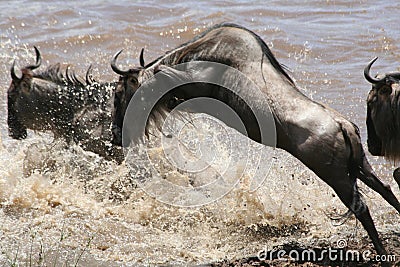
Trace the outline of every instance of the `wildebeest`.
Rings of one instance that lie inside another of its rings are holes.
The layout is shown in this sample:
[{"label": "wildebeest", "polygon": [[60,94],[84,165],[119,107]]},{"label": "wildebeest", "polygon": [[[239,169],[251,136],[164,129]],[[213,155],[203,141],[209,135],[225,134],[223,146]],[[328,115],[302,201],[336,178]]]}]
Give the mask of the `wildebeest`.
[{"label": "wildebeest", "polygon": [[[277,147],[286,150],[301,161],[333,189],[348,209],[353,212],[370,236],[377,252],[382,255],[387,253],[380,239],[369,211],[359,192],[357,185],[357,178],[378,193],[400,213],[400,203],[387,185],[380,181],[372,169],[364,153],[357,126],[346,119],[340,114],[322,104],[313,101],[300,92],[293,81],[276,59],[266,44],[258,35],[247,29],[235,24],[224,23],[213,27],[186,43],[160,57],[147,65],[132,69],[126,73],[126,79],[133,78],[133,87],[119,88],[116,93],[121,95],[115,98],[114,116],[113,120],[114,128],[122,128],[123,119],[117,116],[123,116],[131,97],[142,82],[147,79],[155,79],[156,76],[149,78],[149,73],[165,68],[177,77],[187,75],[169,67],[178,64],[198,60],[215,62],[225,64],[238,70],[251,79],[261,90],[268,102],[276,124]],[[222,94],[214,93],[205,89],[203,94],[196,91],[198,87],[194,85],[183,87],[170,97],[187,100],[199,96],[216,98],[235,108],[238,113],[247,114],[251,112],[242,106],[237,106],[237,97],[226,92]],[[252,120],[240,115],[248,129],[254,129]],[[260,142],[258,131],[250,131],[248,136],[255,141]],[[122,138],[117,136],[114,140],[117,144]],[[155,118],[162,119],[162,115]],[[118,130],[114,134],[122,132]],[[157,107],[167,109],[168,107]],[[220,90],[216,88],[211,90]]]},{"label": "wildebeest", "polygon": [[91,78],[91,67],[87,70],[85,82],[79,78],[67,68],[65,74],[61,73],[60,64],[55,64],[40,72],[34,72],[41,64],[41,56],[39,51],[35,46],[36,60],[35,64],[21,68],[22,77],[18,77],[15,71],[15,60],[11,68],[12,81],[8,91],[8,119],[9,135],[15,139],[23,139],[27,137],[27,129],[38,130],[47,130],[52,132],[55,138],[64,138],[68,143],[74,141],[79,144],[85,149],[96,153],[108,159],[115,159],[120,162],[122,154],[119,148],[113,147],[110,142],[112,137],[111,133],[112,93],[115,84],[109,83],[98,83]]},{"label": "wildebeest", "polygon": [[[400,72],[395,72],[389,73],[375,77],[371,77],[370,72],[370,68],[377,59],[377,56],[364,68],[364,77],[373,85],[367,97],[367,121],[368,149],[371,154],[375,156],[383,156],[394,162],[399,161],[400,157],[400,76]],[[400,172],[397,168],[393,175],[400,187]]]}]

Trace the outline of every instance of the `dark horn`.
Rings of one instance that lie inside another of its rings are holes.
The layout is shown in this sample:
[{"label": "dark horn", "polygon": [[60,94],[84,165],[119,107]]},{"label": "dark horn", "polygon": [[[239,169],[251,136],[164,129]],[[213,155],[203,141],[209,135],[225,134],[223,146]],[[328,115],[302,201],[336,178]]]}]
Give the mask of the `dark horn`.
[{"label": "dark horn", "polygon": [[69,71],[70,67],[70,65],[68,65],[65,72],[66,73],[65,76],[67,83],[71,84],[72,83],[73,83],[72,79],[71,79]]},{"label": "dark horn", "polygon": [[364,71],[364,76],[366,80],[372,84],[375,84],[383,82],[385,79],[386,78],[378,79],[374,78],[370,76],[370,69],[373,64],[378,58],[379,57],[375,57],[375,58],[371,60],[365,68]]},{"label": "dark horn", "polygon": [[92,76],[91,73],[92,68],[92,64],[91,63],[86,73],[86,83],[87,85],[91,85],[93,82],[93,80],[91,76]]},{"label": "dark horn", "polygon": [[18,81],[22,79],[18,77],[17,76],[15,72],[15,60],[14,60],[12,65],[11,68],[11,76],[13,81]]},{"label": "dark horn", "polygon": [[28,69],[33,70],[37,68],[41,65],[41,56],[40,52],[36,46],[34,46],[35,51],[36,55],[36,61],[35,65],[30,65],[24,68]]},{"label": "dark horn", "polygon": [[139,60],[140,58],[140,66],[144,68],[145,67],[144,56],[143,57],[144,52],[144,48],[141,49]]},{"label": "dark horn", "polygon": [[111,61],[111,67],[114,72],[118,74],[123,76],[129,74],[129,71],[125,71],[121,70],[116,66],[116,62],[117,58],[118,57],[120,53],[122,53],[123,50],[120,50],[120,51],[116,53],[113,57]]}]

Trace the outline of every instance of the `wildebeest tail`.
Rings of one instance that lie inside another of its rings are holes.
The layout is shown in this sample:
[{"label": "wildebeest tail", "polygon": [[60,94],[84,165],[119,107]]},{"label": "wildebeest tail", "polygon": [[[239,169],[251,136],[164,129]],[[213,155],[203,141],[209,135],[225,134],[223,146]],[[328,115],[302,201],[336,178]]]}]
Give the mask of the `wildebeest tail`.
[{"label": "wildebeest tail", "polygon": [[361,140],[358,127],[354,124],[350,122],[346,121],[347,122],[340,122],[341,129],[346,145],[350,150],[350,155],[348,161],[348,168],[349,176],[353,179],[359,178],[360,166],[362,166],[362,158],[365,157],[364,151],[362,147]]},{"label": "wildebeest tail", "polygon": [[357,178],[363,179],[364,176],[360,172],[363,160],[361,160],[365,157],[363,148],[362,147],[361,140],[358,127],[354,124],[348,121],[341,121],[340,124],[346,147],[350,149],[350,154],[348,160],[348,169],[349,177],[351,180],[351,184],[353,184],[353,197],[351,205],[349,211],[343,215],[349,217],[354,213],[357,214],[365,209],[365,207],[362,195],[358,189]]}]

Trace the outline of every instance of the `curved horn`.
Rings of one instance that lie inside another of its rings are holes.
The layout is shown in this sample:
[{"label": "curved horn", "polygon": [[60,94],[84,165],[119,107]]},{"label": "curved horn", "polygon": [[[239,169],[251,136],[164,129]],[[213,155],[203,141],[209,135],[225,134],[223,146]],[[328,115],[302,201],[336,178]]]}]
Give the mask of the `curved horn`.
[{"label": "curved horn", "polygon": [[364,71],[364,76],[366,80],[372,84],[375,84],[383,82],[385,79],[386,78],[378,79],[374,78],[370,76],[369,72],[372,65],[378,58],[379,57],[375,57],[375,58],[371,60],[365,68]]},{"label": "curved horn", "polygon": [[36,46],[34,46],[35,51],[36,55],[36,61],[35,65],[31,65],[24,67],[27,69],[33,70],[37,68],[41,65],[41,56],[40,52]]},{"label": "curved horn", "polygon": [[144,68],[145,67],[144,56],[143,58],[144,48],[141,49],[139,60],[140,58],[140,66]]},{"label": "curved horn", "polygon": [[73,82],[70,76],[69,69],[70,69],[70,65],[68,65],[65,72],[65,78],[68,84],[69,82],[69,84],[73,83]]},{"label": "curved horn", "polygon": [[11,76],[13,81],[18,81],[22,79],[18,77],[15,72],[15,60],[14,60],[10,70],[11,70]]},{"label": "curved horn", "polygon": [[86,83],[87,85],[91,85],[93,82],[92,76],[91,73],[92,68],[92,64],[91,63],[86,73]]},{"label": "curved horn", "polygon": [[129,74],[129,71],[125,71],[121,70],[116,66],[116,62],[117,58],[118,57],[121,52],[122,54],[123,49],[121,50],[114,55],[112,59],[110,65],[111,63],[111,67],[114,72],[118,74],[123,76]]}]

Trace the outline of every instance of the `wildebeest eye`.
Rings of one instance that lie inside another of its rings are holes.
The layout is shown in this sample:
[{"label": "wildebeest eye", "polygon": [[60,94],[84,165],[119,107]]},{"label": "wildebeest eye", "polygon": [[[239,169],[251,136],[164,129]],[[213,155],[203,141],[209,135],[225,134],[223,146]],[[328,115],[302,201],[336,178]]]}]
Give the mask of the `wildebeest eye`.
[{"label": "wildebeest eye", "polygon": [[391,94],[392,90],[392,89],[390,85],[386,85],[382,87],[379,91],[380,94]]},{"label": "wildebeest eye", "polygon": [[30,84],[27,83],[29,82],[24,81],[20,84],[20,88],[26,93],[29,93],[30,89]]},{"label": "wildebeest eye", "polygon": [[136,84],[138,83],[138,80],[134,77],[132,77],[130,81],[131,83]]}]

